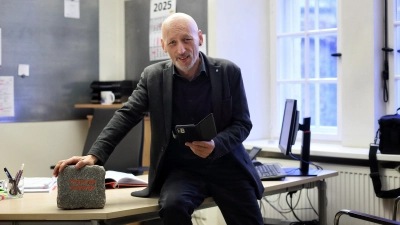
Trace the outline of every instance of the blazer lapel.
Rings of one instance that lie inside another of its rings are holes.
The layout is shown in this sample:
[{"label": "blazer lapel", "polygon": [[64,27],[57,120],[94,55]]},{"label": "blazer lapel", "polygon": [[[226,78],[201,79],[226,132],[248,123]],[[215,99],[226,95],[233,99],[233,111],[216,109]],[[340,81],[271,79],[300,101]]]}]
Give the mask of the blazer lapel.
[{"label": "blazer lapel", "polygon": [[222,79],[222,72],[220,66],[215,66],[211,64],[208,65],[212,89],[212,98],[213,112],[217,130],[218,131],[220,130],[222,125],[221,124],[222,109],[221,105],[223,96],[223,92],[224,88],[222,85],[223,80]]},{"label": "blazer lapel", "polygon": [[172,102],[173,82],[173,76],[171,66],[172,66],[172,62],[168,62],[170,63],[166,64],[166,69],[163,70],[163,106],[159,106],[161,107],[159,108],[163,107],[164,112],[165,130],[168,139],[171,134],[172,130],[171,126],[172,116]]}]

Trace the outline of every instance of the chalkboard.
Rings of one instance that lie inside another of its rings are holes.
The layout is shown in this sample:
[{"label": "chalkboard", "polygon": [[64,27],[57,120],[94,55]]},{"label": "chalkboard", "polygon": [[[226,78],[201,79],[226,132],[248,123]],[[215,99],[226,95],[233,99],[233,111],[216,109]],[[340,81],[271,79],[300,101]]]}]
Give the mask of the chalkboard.
[{"label": "chalkboard", "polygon": [[[138,81],[142,72],[145,67],[157,62],[159,61],[150,61],[149,52],[149,37],[150,15],[150,0],[134,0],[134,1],[125,1],[125,46],[126,50],[125,55],[126,75],[126,79]],[[207,34],[208,23],[207,8],[207,0],[176,0],[177,7],[175,11],[185,13],[193,17],[203,34]]]},{"label": "chalkboard", "polygon": [[[91,82],[99,79],[99,0],[80,0],[80,18],[78,19],[64,17],[64,0],[0,0],[0,27],[2,31],[2,64],[0,68],[0,76],[14,76],[14,95],[15,117],[0,117],[0,122],[26,122],[85,119],[89,111],[84,109],[75,109],[73,104],[90,102]],[[18,64],[30,64],[30,75],[24,78],[18,76]]]}]

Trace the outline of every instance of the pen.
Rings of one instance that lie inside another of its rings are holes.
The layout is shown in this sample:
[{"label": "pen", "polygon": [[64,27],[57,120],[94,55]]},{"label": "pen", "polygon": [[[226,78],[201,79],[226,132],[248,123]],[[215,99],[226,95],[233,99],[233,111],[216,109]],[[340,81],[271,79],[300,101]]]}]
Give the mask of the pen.
[{"label": "pen", "polygon": [[4,170],[6,174],[9,179],[9,180],[13,180],[13,179],[8,170],[6,169],[8,168],[4,168]]},{"label": "pen", "polygon": [[18,172],[16,176],[15,175],[16,184],[17,186],[19,182],[23,172],[24,164],[25,163],[22,163],[21,168]]}]

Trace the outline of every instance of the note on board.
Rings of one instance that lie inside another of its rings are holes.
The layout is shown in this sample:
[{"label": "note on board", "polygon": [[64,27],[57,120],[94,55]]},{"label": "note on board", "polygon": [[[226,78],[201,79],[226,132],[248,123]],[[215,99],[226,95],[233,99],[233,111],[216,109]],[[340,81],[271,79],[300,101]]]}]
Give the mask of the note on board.
[{"label": "note on board", "polygon": [[68,18],[74,18],[79,19],[80,17],[80,0],[64,0],[64,16]]},{"label": "note on board", "polygon": [[18,67],[18,75],[21,76],[29,76],[29,64],[19,64]]},{"label": "note on board", "polygon": [[14,117],[14,81],[13,76],[0,76],[0,117]]}]

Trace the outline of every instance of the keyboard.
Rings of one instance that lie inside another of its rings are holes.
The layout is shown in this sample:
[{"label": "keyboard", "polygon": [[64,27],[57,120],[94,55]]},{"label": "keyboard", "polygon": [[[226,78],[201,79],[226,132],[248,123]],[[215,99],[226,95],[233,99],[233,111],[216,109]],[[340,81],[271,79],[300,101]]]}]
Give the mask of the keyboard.
[{"label": "keyboard", "polygon": [[286,177],[286,173],[285,172],[278,163],[267,164],[263,164],[259,162],[253,162],[255,168],[259,175],[261,180],[281,180],[281,179]]}]

